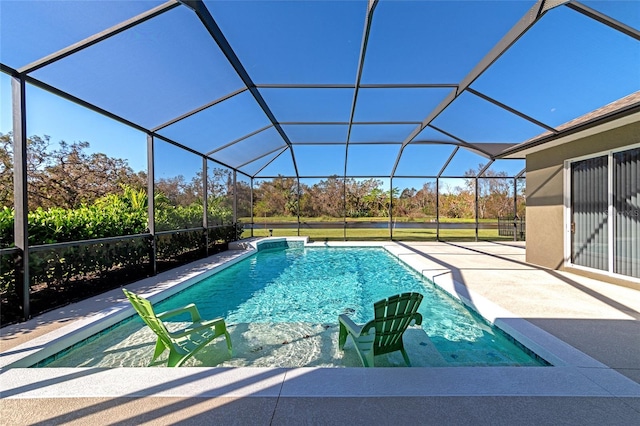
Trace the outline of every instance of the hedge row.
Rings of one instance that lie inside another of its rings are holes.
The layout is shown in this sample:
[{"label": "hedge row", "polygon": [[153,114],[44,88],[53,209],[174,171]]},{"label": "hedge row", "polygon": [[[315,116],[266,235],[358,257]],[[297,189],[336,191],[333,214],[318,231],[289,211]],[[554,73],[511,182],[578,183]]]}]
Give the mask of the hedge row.
[{"label": "hedge row", "polygon": [[[111,194],[97,200],[94,204],[74,209],[52,208],[45,210],[40,208],[28,213],[28,223],[29,245],[37,245],[139,234],[148,232],[146,194],[126,188],[123,194]],[[157,231],[202,227],[203,207],[200,203],[189,206],[173,206],[161,203],[156,207],[155,222]],[[12,247],[13,243],[14,211],[4,206],[0,211],[0,248]],[[220,208],[213,212],[209,211],[209,218],[212,223],[230,223],[233,213],[228,209]]]},{"label": "hedge row", "polygon": [[[123,194],[112,194],[98,200],[92,205],[71,209],[52,208],[46,210],[38,209],[28,214],[29,246],[141,234],[148,233],[146,194],[126,189]],[[51,288],[60,288],[82,279],[104,275],[115,269],[137,269],[149,264],[151,241],[147,236],[139,238],[116,240],[110,242],[81,245],[33,252],[30,257],[29,271],[32,285],[45,285]],[[158,260],[170,262],[189,252],[204,251],[204,231],[192,231],[160,236],[156,239]],[[203,205],[177,206],[162,204],[156,210],[156,228],[158,231],[202,227]],[[14,211],[6,207],[0,210],[0,247],[5,248],[13,246]],[[5,293],[14,291],[15,277],[12,255],[3,255],[0,259],[0,292]],[[210,244],[223,244],[238,239],[242,229],[237,225],[229,225],[207,231]],[[232,215],[230,211],[218,211],[213,219],[217,222],[228,222]]]}]

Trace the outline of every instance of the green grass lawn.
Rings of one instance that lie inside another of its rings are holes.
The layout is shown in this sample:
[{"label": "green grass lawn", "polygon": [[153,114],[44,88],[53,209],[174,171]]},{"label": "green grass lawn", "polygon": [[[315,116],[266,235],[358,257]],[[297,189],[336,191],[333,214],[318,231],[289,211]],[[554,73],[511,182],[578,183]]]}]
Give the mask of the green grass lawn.
[{"label": "green grass lawn", "polygon": [[[393,239],[397,240],[416,241],[436,241],[436,229],[396,229],[393,233]],[[346,240],[378,240],[382,241],[390,239],[389,229],[368,229],[346,229]],[[345,240],[345,231],[341,228],[337,229],[300,229],[300,236],[307,236],[312,240]],[[475,240],[475,229],[440,229],[440,240],[460,240],[471,241]],[[480,229],[478,232],[478,238],[484,240],[501,240],[512,241],[514,237],[507,237],[499,236],[497,229],[486,230]],[[273,236],[298,236],[297,229],[273,229]],[[256,228],[252,234],[256,237],[264,237],[269,236],[268,229]],[[243,234],[243,238],[247,238],[251,236],[251,230],[245,230]]]},{"label": "green grass lawn", "polygon": [[[272,229],[272,236],[307,236],[312,240],[378,240],[382,241],[391,239],[388,228],[347,228],[346,233],[343,227],[344,222],[343,218],[317,217],[300,217],[302,225],[298,234],[297,224],[298,218],[290,216],[279,216],[264,218],[254,217],[253,237],[264,237],[269,236],[269,223],[290,224],[292,228],[286,229]],[[394,228],[393,233],[393,239],[411,241],[436,241],[436,229],[412,229]],[[473,241],[476,237],[475,229],[447,229],[441,228],[439,235],[441,240]],[[498,229],[478,229],[478,238],[482,240],[495,240],[512,241],[514,237],[506,236],[498,236]],[[430,223],[435,222],[435,218],[421,218],[415,219],[404,217],[394,218],[394,222],[405,223]],[[384,223],[389,221],[389,217],[365,217],[363,218],[348,218],[346,222],[373,222]],[[447,218],[441,219],[440,223],[475,224],[475,219]],[[326,223],[335,222],[335,228],[323,229],[311,229],[303,224]],[[491,223],[497,223],[497,219],[483,219],[478,222],[484,224]],[[246,228],[243,234],[244,239],[251,236],[251,230]],[[240,218],[241,223],[251,223],[249,218]]]},{"label": "green grass lawn", "polygon": [[[298,218],[295,216],[273,216],[271,217],[253,217],[254,224],[283,223],[297,223]],[[345,220],[343,218],[325,217],[300,217],[300,222],[314,223],[321,222],[334,222],[341,223]],[[393,222],[405,222],[426,223],[435,222],[435,216],[431,217],[416,218],[402,217],[394,217]],[[347,218],[347,222],[389,222],[389,217],[360,217],[358,218]],[[475,219],[471,218],[440,218],[440,223],[475,223]],[[479,223],[497,223],[497,219],[480,219]],[[242,217],[237,220],[243,223],[251,223],[250,217]]]},{"label": "green grass lawn", "polygon": [[[299,232],[299,236],[307,236],[312,240],[378,240],[382,241],[391,239],[388,228],[362,228],[358,229],[348,228],[345,235],[342,218],[319,217],[300,217],[301,224],[326,223],[335,222],[335,228],[325,229],[310,229],[303,225]],[[266,218],[254,218],[254,225],[253,236],[260,237],[269,236],[269,223],[291,223],[291,229],[272,229],[273,236],[298,236],[297,217],[287,216],[278,216]],[[436,241],[436,229],[412,229],[394,228],[393,233],[393,239],[411,241]],[[441,228],[439,235],[441,240],[473,241],[476,237],[475,229],[447,229]],[[478,238],[482,240],[495,240],[512,241],[514,237],[506,236],[498,236],[498,229],[478,229]],[[389,217],[365,217],[363,218],[348,218],[346,222],[389,222]],[[394,222],[432,223],[436,219],[428,217],[415,219],[404,217],[394,218]],[[439,222],[444,223],[474,224],[476,220],[467,218],[446,218]],[[497,223],[497,219],[481,219],[478,223]],[[246,228],[243,234],[244,239],[251,236],[251,230]],[[240,221],[244,223],[250,223],[250,218],[241,218]]]}]

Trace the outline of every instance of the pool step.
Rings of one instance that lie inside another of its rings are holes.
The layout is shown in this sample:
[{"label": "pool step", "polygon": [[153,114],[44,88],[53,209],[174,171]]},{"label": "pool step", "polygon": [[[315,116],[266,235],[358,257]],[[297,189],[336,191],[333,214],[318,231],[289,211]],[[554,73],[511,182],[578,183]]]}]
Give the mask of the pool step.
[{"label": "pool step", "polygon": [[[419,328],[408,328],[404,334],[404,345],[413,367],[433,367],[450,366],[442,355],[435,346],[423,329]],[[402,356],[398,351],[397,356],[402,363]],[[394,356],[397,354],[389,354]]]}]

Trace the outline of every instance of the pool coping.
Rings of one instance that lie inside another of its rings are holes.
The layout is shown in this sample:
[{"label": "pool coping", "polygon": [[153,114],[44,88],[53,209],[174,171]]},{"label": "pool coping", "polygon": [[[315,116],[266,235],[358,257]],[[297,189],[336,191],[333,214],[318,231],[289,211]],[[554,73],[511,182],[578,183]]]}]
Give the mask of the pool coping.
[{"label": "pool coping", "polygon": [[479,295],[454,280],[450,271],[428,267],[420,254],[393,242],[308,242],[307,237],[272,237],[241,242],[231,246],[229,251],[127,286],[145,295],[155,302],[170,296],[194,283],[251,255],[265,242],[302,241],[308,246],[377,246],[382,247],[490,321],[553,365],[549,367],[441,367],[415,368],[320,368],[192,367],[176,369],[156,368],[25,368],[69,346],[66,339],[71,335],[78,342],[132,315],[133,310],[119,289],[106,293],[103,298],[113,301],[111,306],[6,351],[0,353],[0,395],[4,398],[121,397],[157,396],[188,397],[219,397],[276,396],[281,397],[362,396],[449,396],[491,395],[639,397],[640,385],[543,330]]}]

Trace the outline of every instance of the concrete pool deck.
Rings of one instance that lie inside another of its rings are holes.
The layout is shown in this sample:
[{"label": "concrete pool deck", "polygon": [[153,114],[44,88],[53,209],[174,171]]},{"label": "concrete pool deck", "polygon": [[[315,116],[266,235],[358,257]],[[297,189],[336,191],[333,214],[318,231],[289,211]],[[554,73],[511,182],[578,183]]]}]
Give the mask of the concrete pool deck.
[{"label": "concrete pool deck", "polygon": [[[5,424],[115,424],[169,424],[179,422],[189,424],[386,424],[403,423],[432,424],[640,424],[640,291],[563,272],[549,270],[525,264],[524,244],[479,242],[455,243],[385,243],[386,248],[462,299],[553,363],[555,367],[465,367],[349,369],[306,368],[274,368],[42,369],[4,368],[0,371],[1,415]],[[0,329],[2,366],[64,334],[66,328],[81,328],[106,311],[122,305],[121,291],[116,290],[89,300],[53,311],[22,324]],[[240,251],[231,251],[127,287],[146,292],[158,284],[165,286],[206,269],[211,263],[218,263],[240,255]]]}]

